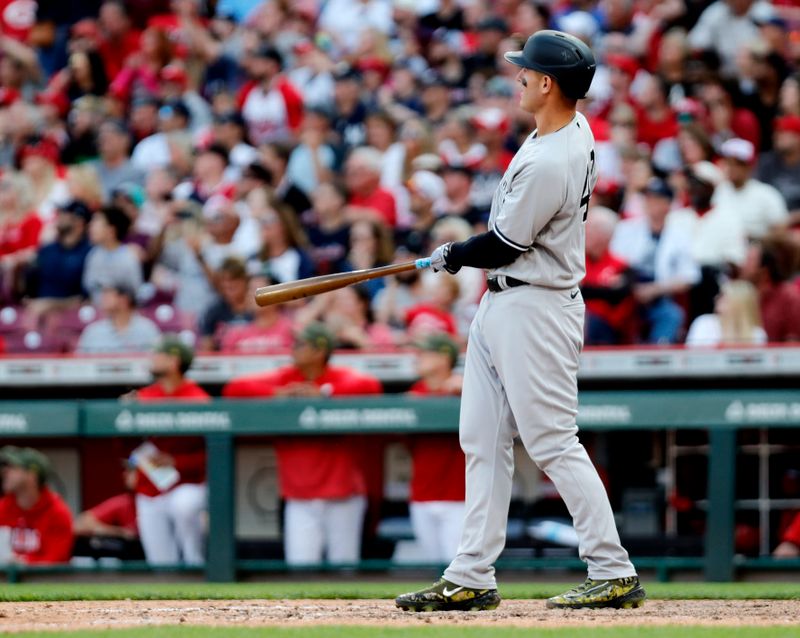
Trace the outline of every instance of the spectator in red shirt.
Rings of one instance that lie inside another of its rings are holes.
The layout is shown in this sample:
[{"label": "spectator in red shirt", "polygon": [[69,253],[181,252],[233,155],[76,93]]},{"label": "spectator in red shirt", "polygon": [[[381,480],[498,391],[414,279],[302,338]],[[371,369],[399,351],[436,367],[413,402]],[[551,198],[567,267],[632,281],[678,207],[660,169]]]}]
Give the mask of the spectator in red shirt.
[{"label": "spectator in red shirt", "polygon": [[751,245],[740,275],[755,285],[759,293],[762,322],[770,343],[794,341],[800,340],[800,289],[790,280],[797,274],[800,261],[798,245],[795,240],[783,231],[776,231]]},{"label": "spectator in red shirt", "polygon": [[[284,518],[284,547],[286,561],[291,565],[320,564],[325,557],[330,564],[352,564],[360,559],[362,528],[366,506],[365,470],[359,463],[359,442],[354,438],[341,438],[337,442],[328,437],[302,437],[283,437],[276,441],[279,480],[281,496],[286,502]],[[310,324],[297,336],[292,352],[293,364],[276,370],[231,380],[223,389],[223,396],[231,398],[299,397],[317,397],[379,394],[382,390],[379,380],[347,368],[330,366],[329,361],[335,343],[333,334],[321,324]]]},{"label": "spectator in red shirt", "polygon": [[586,333],[585,344],[590,345],[612,345],[626,342],[631,335],[632,322],[636,306],[632,295],[633,273],[625,261],[611,254],[609,247],[619,216],[607,207],[593,207],[589,212],[585,226],[586,238],[586,274],[580,288],[586,305]]},{"label": "spectator in red shirt", "polygon": [[382,166],[382,156],[380,152],[370,147],[359,147],[351,153],[345,165],[344,172],[345,183],[350,195],[348,203],[350,213],[353,218],[366,217],[377,218],[392,229],[397,223],[396,203],[395,199],[391,192],[381,187],[380,183]]},{"label": "spectator in red shirt", "polygon": [[[207,499],[205,479],[206,456],[202,437],[155,437],[136,449],[131,459],[137,468],[136,498],[137,522],[147,562],[156,565],[169,565],[180,564],[199,565],[205,562],[205,532],[204,515]],[[132,398],[141,401],[165,401],[207,402],[210,396],[198,385],[185,377],[193,361],[194,351],[177,338],[168,336],[162,340],[152,357],[151,372],[156,382],[133,393]]]},{"label": "spectator in red shirt", "polygon": [[639,91],[637,97],[638,141],[653,149],[659,140],[676,137],[678,133],[678,122],[674,112],[669,105],[667,95],[667,87],[664,81],[657,76],[650,76],[643,81],[643,85]]},{"label": "spectator in red shirt", "polygon": [[102,36],[98,51],[104,63],[107,77],[112,82],[125,65],[129,57],[135,54],[140,47],[141,32],[133,28],[125,2],[118,0],[106,0],[100,7],[98,21]]},{"label": "spectator in red shirt", "polygon": [[[412,473],[409,510],[416,540],[424,551],[425,560],[436,563],[446,564],[455,557],[461,536],[464,513],[465,483],[465,459],[456,431],[448,433],[426,435],[413,438],[409,445],[412,456]],[[461,393],[462,377],[453,373],[459,354],[458,344],[448,335],[439,333],[430,335],[419,343],[419,353],[416,366],[420,379],[409,389],[409,394],[416,396],[436,396],[457,395]]]},{"label": "spectator in red shirt", "polygon": [[63,500],[46,486],[50,472],[50,464],[46,456],[34,449],[5,446],[0,451],[0,464],[3,496],[0,500],[0,528],[10,528],[11,561],[26,564],[42,564],[65,563],[70,560],[73,542],[72,516]]}]

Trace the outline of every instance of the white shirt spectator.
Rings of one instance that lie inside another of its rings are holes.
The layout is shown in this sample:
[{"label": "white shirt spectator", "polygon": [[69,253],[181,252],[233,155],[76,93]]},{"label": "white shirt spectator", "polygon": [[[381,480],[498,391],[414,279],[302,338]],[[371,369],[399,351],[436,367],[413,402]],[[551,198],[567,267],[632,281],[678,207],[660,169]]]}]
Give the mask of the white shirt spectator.
[{"label": "white shirt spectator", "polygon": [[701,216],[692,208],[676,210],[670,213],[669,224],[686,224],[685,232],[692,236],[691,253],[694,259],[702,266],[722,266],[728,263],[739,265],[743,264],[747,251],[747,239],[740,218],[732,211],[716,207]]},{"label": "white shirt spectator", "polygon": [[692,285],[700,280],[700,269],[691,252],[692,238],[686,224],[672,224],[669,213],[664,229],[658,239],[654,238],[646,218],[636,218],[623,220],[617,224],[610,245],[610,252],[623,259],[633,268],[642,274],[643,278],[658,282],[681,281]]},{"label": "white shirt spectator", "polygon": [[[714,314],[708,314],[697,317],[692,323],[686,336],[686,347],[711,347],[719,345],[722,339],[722,330],[720,321],[718,316]],[[758,326],[753,328],[752,341],[744,345],[762,345],[766,344],[768,340],[767,335],[762,327]]]},{"label": "white shirt spectator", "polygon": [[90,294],[94,303],[98,303],[103,287],[110,285],[114,286],[121,285],[137,292],[143,283],[141,263],[135,251],[130,245],[122,244],[112,251],[100,246],[94,246],[88,254],[85,262],[82,281],[84,289]]},{"label": "white shirt spectator", "polygon": [[788,219],[788,211],[785,201],[778,190],[772,186],[754,179],[749,179],[741,189],[736,189],[730,181],[726,181],[718,186],[711,201],[715,206],[735,213],[740,219],[747,237],[760,238],[767,234],[772,227],[786,223]]},{"label": "white shirt spectator", "polygon": [[309,67],[300,67],[289,72],[288,76],[293,85],[300,91],[303,97],[304,103],[308,108],[329,108],[333,100],[335,83],[332,74],[328,72],[317,73]]},{"label": "white shirt spectator", "polygon": [[320,30],[326,31],[332,35],[337,45],[348,51],[354,51],[360,42],[364,32],[374,30],[388,35],[393,27],[392,12],[392,3],[388,0],[329,0],[320,14],[319,23]]},{"label": "white shirt spectator", "polygon": [[[315,171],[311,148],[305,144],[299,144],[291,153],[287,167],[287,180],[295,185],[309,197],[320,183],[319,175]],[[327,145],[322,145],[317,150],[319,163],[328,169],[333,169],[335,161],[334,151]]]},{"label": "white shirt spectator", "polygon": [[731,73],[736,70],[735,61],[742,47],[746,46],[752,41],[759,38],[759,30],[754,21],[756,18],[765,19],[774,14],[774,10],[769,2],[754,2],[745,15],[737,16],[731,11],[728,1],[718,0],[704,10],[698,21],[689,34],[689,44],[693,49],[714,50],[721,58],[724,72]]},{"label": "white shirt spectator", "polygon": [[172,159],[167,135],[163,132],[159,132],[144,138],[135,146],[131,158],[132,165],[138,170],[144,173],[157,168],[163,168],[169,165]]}]

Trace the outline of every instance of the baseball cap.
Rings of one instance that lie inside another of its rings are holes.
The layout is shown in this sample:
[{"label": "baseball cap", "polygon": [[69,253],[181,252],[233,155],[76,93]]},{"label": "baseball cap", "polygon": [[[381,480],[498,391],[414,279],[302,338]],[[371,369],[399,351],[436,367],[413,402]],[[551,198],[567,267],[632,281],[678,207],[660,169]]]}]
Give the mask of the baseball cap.
[{"label": "baseball cap", "polygon": [[615,68],[619,70],[630,77],[634,77],[637,73],[640,67],[638,62],[634,57],[623,54],[610,54],[606,56],[606,64],[611,68]]},{"label": "baseball cap", "polygon": [[235,110],[229,110],[216,114],[213,119],[215,124],[223,125],[224,124],[233,124],[243,128],[246,124],[244,118],[240,112]]},{"label": "baseball cap", "polygon": [[479,110],[470,120],[479,130],[490,131],[498,131],[505,133],[509,130],[510,122],[506,113],[501,109],[497,107],[490,107]]},{"label": "baseball cap", "polygon": [[48,479],[51,473],[51,465],[47,457],[40,452],[32,448],[22,448],[14,446],[4,446],[0,451],[0,465],[6,465],[14,467],[20,467],[36,473],[41,483],[45,483]]},{"label": "baseball cap", "polygon": [[732,138],[724,142],[720,148],[720,153],[723,157],[736,160],[743,163],[749,164],[753,162],[755,158],[755,149],[752,143],[746,140],[739,138]]},{"label": "baseball cap", "polygon": [[182,369],[186,371],[190,367],[194,357],[194,351],[190,346],[185,343],[176,335],[166,335],[155,348],[155,353],[162,353],[177,357],[180,361]]},{"label": "baseball cap", "polygon": [[672,189],[666,181],[657,177],[652,177],[647,183],[644,189],[645,193],[669,199],[673,199],[674,194]]},{"label": "baseball cap", "polygon": [[488,31],[495,30],[506,34],[509,30],[508,23],[501,17],[494,15],[490,15],[479,22],[477,26],[477,31]]},{"label": "baseball cap", "polygon": [[453,338],[444,333],[433,333],[428,335],[416,344],[416,347],[423,351],[434,352],[440,353],[449,356],[452,367],[457,363],[459,355],[459,346]]},{"label": "baseball cap", "polygon": [[264,43],[257,48],[254,53],[254,57],[272,60],[277,63],[279,67],[283,68],[283,58],[280,52],[273,46],[267,43]]},{"label": "baseball cap", "polygon": [[92,218],[92,212],[86,204],[81,200],[74,199],[64,205],[57,207],[57,211],[71,214],[82,219],[87,222]]},{"label": "baseball cap", "polygon": [[159,74],[160,80],[164,82],[171,82],[183,85],[188,84],[188,77],[186,71],[181,65],[175,64],[168,64],[162,68]]},{"label": "baseball cap", "polygon": [[336,339],[332,331],[323,324],[318,322],[310,324],[300,331],[295,337],[295,344],[308,344],[317,349],[324,350],[329,353],[335,348],[336,343]]},{"label": "baseball cap", "polygon": [[697,180],[704,183],[715,187],[725,181],[725,176],[722,170],[712,163],[708,161],[699,161],[688,167],[687,172]]},{"label": "baseball cap", "polygon": [[160,119],[166,119],[177,115],[178,116],[188,120],[190,119],[190,111],[184,102],[180,100],[176,100],[165,103],[159,110],[158,113]]},{"label": "baseball cap", "polygon": [[127,199],[138,208],[142,206],[146,198],[145,190],[139,185],[133,182],[128,181],[122,183],[112,190],[112,198],[119,196],[123,197]]},{"label": "baseball cap", "polygon": [[786,115],[775,119],[775,132],[791,132],[800,135],[800,116],[792,115]]}]

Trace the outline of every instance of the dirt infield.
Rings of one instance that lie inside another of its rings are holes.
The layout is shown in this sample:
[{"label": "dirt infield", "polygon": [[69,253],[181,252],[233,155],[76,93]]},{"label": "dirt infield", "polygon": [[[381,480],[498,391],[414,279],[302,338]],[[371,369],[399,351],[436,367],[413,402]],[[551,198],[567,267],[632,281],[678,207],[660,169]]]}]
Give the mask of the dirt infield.
[{"label": "dirt infield", "polygon": [[688,601],[662,600],[648,601],[642,609],[621,611],[603,610],[553,611],[545,609],[543,600],[508,600],[496,611],[471,613],[455,612],[416,614],[397,610],[391,601],[383,600],[180,601],[120,601],[0,603],[0,633],[36,630],[67,630],[136,627],[152,625],[253,626],[352,625],[397,625],[430,624],[538,627],[656,625],[696,625],[719,626],[764,625],[800,625],[800,601],[747,600],[743,601],[701,600]]}]

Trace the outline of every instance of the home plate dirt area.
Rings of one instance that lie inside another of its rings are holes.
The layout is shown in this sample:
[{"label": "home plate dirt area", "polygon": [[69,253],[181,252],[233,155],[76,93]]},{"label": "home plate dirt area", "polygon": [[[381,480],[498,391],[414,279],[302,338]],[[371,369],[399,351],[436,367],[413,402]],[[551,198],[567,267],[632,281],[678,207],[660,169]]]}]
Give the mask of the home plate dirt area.
[{"label": "home plate dirt area", "polygon": [[496,611],[419,613],[399,611],[390,600],[268,600],[193,601],[178,600],[174,601],[113,601],[0,603],[0,633],[37,630],[69,630],[130,627],[154,625],[237,626],[365,625],[474,625],[536,627],[664,625],[743,626],[748,625],[800,625],[800,600],[654,600],[635,610],[546,610],[544,600],[506,600]]}]

